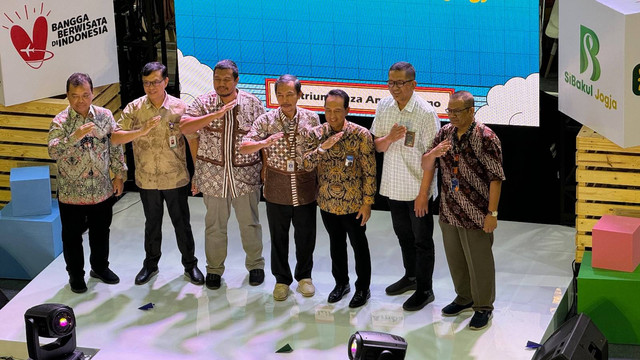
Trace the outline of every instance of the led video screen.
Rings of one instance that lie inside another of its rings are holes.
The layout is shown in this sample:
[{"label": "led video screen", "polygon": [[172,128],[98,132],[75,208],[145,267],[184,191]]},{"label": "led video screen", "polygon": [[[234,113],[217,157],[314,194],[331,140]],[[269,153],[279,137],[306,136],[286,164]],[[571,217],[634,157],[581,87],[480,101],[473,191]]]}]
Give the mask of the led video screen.
[{"label": "led video screen", "polygon": [[409,61],[416,69],[417,93],[433,105],[441,118],[447,120],[445,109],[450,94],[459,90],[469,90],[476,99],[477,119],[488,124],[538,126],[539,32],[538,2],[527,0],[349,0],[338,2],[293,0],[243,1],[175,0],[179,70],[182,98],[188,102],[202,93],[213,90],[212,69],[220,59],[233,59],[239,67],[239,87],[256,95],[270,108],[277,107],[273,85],[278,76],[287,73],[295,75],[302,81],[304,96],[297,105],[321,112],[324,96],[330,88],[343,88],[351,97],[352,114],[373,115],[378,99],[388,96],[386,83],[389,66],[398,61]]}]

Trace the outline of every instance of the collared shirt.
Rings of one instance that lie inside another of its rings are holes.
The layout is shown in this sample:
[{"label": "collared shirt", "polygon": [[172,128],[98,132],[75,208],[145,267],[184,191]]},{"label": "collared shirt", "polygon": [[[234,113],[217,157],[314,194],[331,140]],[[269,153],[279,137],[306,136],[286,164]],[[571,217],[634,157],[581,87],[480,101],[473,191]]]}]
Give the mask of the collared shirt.
[{"label": "collared shirt", "polygon": [[[225,198],[229,196],[234,198],[259,190],[261,185],[260,175],[262,164],[259,153],[244,155],[238,151],[243,138],[247,134],[255,120],[266,111],[258,98],[247,92],[239,90],[237,96],[237,106],[220,118],[215,120],[188,138],[197,137],[199,142],[195,167],[194,181],[201,192],[207,195]],[[224,104],[214,91],[197,97],[186,111],[185,116],[198,117],[218,111]]]},{"label": "collared shirt", "polygon": [[[314,112],[298,107],[294,119],[286,119],[280,108],[271,111],[258,118],[245,138],[248,141],[257,141],[265,139],[275,133],[283,132],[284,136],[273,145],[264,149],[266,156],[267,175],[265,181],[264,196],[268,201],[287,205],[302,205],[316,200],[316,181],[306,181],[315,178],[315,170],[307,171],[304,167],[304,154],[313,149],[314,143],[311,137],[311,131],[314,127],[319,125],[319,116]],[[277,200],[270,194],[283,194],[289,197],[285,200]],[[278,177],[278,181],[272,181],[274,177]],[[268,175],[272,174],[271,181]]]},{"label": "collared shirt", "polygon": [[[401,111],[395,100],[390,96],[383,99],[378,103],[374,120],[370,132],[376,137],[382,137],[388,135],[394,123],[407,127],[408,135],[403,139],[393,142],[384,154],[382,176],[380,188],[380,194],[388,197],[393,200],[402,201],[413,201],[418,195],[423,175],[423,171],[421,167],[421,157],[426,151],[440,127],[440,121],[433,107],[414,92],[406,106]],[[429,194],[434,199],[437,195],[436,180],[431,182]],[[405,139],[413,142],[413,146],[405,146]]]},{"label": "collared shirt", "polygon": [[[496,180],[504,181],[505,177],[502,165],[502,154],[500,141],[493,131],[482,123],[474,122],[470,128],[458,139],[456,128],[450,124],[446,124],[437,134],[429,150],[446,139],[451,139],[453,148],[435,162],[442,172],[442,182],[440,208],[440,220],[448,224],[468,229],[483,229],[485,217],[488,213],[490,182]],[[452,184],[458,184],[457,190],[453,188]]]},{"label": "collared shirt", "polygon": [[[357,213],[363,204],[373,205],[376,191],[376,169],[375,152],[372,137],[368,130],[363,127],[345,120],[343,129],[344,133],[340,140],[324,153],[320,153],[317,148],[305,155],[305,167],[312,168],[317,166],[319,187],[318,196],[318,206],[324,211],[338,215]],[[337,132],[332,129],[329,123],[325,123],[314,128],[313,133],[316,139],[317,147],[321,144]]]},{"label": "collared shirt", "polygon": [[186,164],[186,141],[179,128],[180,119],[186,109],[186,104],[181,100],[165,93],[165,98],[162,105],[158,108],[153,105],[146,95],[134,100],[126,106],[117,125],[124,130],[132,130],[142,128],[145,122],[156,116],[161,115],[161,121],[155,128],[151,129],[147,135],[139,137],[132,141],[135,164],[135,181],[137,186],[143,189],[154,190],[165,190],[174,189],[185,186],[189,183],[189,175]]},{"label": "collared shirt", "polygon": [[[92,105],[86,118],[79,114],[70,107],[59,113],[52,121],[48,137],[48,149],[50,158],[56,161],[58,168],[58,199],[63,203],[81,205],[97,204],[109,198],[113,193],[113,187],[109,170],[115,175],[125,179],[127,169],[122,146],[112,145],[110,141],[110,136],[117,126],[110,110]],[[93,122],[95,126],[94,130],[77,142],[70,137],[79,127],[88,122]]]}]

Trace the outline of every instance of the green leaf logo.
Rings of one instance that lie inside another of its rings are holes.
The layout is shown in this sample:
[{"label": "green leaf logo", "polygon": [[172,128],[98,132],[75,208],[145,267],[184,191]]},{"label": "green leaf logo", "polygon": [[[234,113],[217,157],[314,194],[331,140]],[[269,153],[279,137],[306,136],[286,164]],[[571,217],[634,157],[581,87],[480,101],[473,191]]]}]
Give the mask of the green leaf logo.
[{"label": "green leaf logo", "polygon": [[588,68],[590,62],[592,66],[592,73],[590,79],[595,82],[599,79],[601,72],[600,64],[596,56],[599,51],[599,41],[596,33],[592,30],[582,25],[580,27],[580,73],[584,73]]}]

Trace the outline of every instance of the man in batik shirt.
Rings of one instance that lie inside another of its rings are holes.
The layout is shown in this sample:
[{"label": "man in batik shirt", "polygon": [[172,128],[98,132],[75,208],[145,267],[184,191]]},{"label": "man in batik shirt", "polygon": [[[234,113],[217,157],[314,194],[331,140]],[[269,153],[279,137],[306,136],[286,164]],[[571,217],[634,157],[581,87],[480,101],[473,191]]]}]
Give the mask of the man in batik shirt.
[{"label": "man in batik shirt", "polygon": [[249,285],[256,286],[264,282],[264,259],[262,255],[262,228],[259,221],[258,205],[260,198],[260,172],[262,168],[262,162],[259,154],[242,155],[239,151],[240,143],[258,117],[264,113],[264,108],[260,100],[250,93],[237,89],[239,78],[237,65],[232,60],[222,60],[215,65],[213,75],[214,91],[200,96],[190,105],[180,123],[180,129],[187,136],[195,166],[195,171],[192,189],[194,194],[201,190],[207,211],[205,217],[205,249],[207,260],[206,286],[210,289],[218,289],[221,285],[221,277],[225,269],[224,263],[227,255],[227,226],[232,205],[233,206],[240,231],[243,248],[246,254],[245,266],[249,273]]},{"label": "man in batik shirt", "polygon": [[376,166],[373,141],[368,129],[345,120],[349,110],[349,95],[342,90],[336,89],[330,91],[325,99],[325,114],[327,122],[315,128],[312,133],[317,137],[318,147],[305,155],[305,166],[309,169],[317,167],[319,184],[318,201],[323,222],[329,235],[332,264],[332,272],[336,285],[327,298],[329,303],[335,303],[350,291],[348,268],[346,238],[348,234],[355,258],[355,267],[358,277],[355,283],[355,293],[349,305],[352,309],[365,305],[370,296],[371,262],[366,231],[366,224],[369,219],[376,190]]},{"label": "man in batik shirt", "polygon": [[454,301],[442,309],[442,316],[454,316],[469,311],[475,311],[469,323],[469,329],[478,330],[487,327],[492,316],[495,293],[495,265],[492,251],[493,233],[497,226],[498,206],[502,183],[505,179],[502,163],[502,154],[500,141],[493,131],[482,123],[475,121],[474,115],[475,109],[473,95],[466,91],[458,91],[451,96],[446,110],[449,115],[450,123],[444,126],[437,134],[428,153],[423,156],[422,165],[428,178],[433,178],[436,166],[440,168],[442,175],[442,193],[440,203],[440,225],[443,235],[445,253],[457,296]]},{"label": "man in batik shirt", "polygon": [[75,73],[68,78],[66,86],[67,96],[70,106],[58,114],[51,123],[48,139],[49,156],[56,161],[58,168],[58,197],[62,228],[63,252],[71,290],[76,293],[82,293],[87,291],[84,273],[83,233],[88,227],[89,233],[91,276],[109,284],[119,283],[119,277],[109,269],[109,235],[112,216],[112,207],[115,201],[114,194],[118,196],[122,194],[124,178],[127,170],[122,147],[113,145],[110,140],[110,136],[116,129],[117,125],[110,110],[92,105],[93,95],[92,79],[87,74]]},{"label": "man in batik shirt", "polygon": [[123,111],[119,124],[120,129],[113,134],[112,141],[117,144],[133,141],[133,152],[135,163],[135,181],[140,190],[140,196],[145,216],[145,229],[144,246],[146,255],[142,268],[136,276],[134,282],[138,285],[147,283],[158,271],[158,263],[161,257],[162,223],[165,201],[174,228],[178,247],[181,253],[185,277],[195,285],[204,285],[204,277],[197,265],[197,259],[194,254],[195,248],[190,222],[190,213],[188,205],[189,177],[186,162],[186,142],[179,128],[179,123],[187,105],[181,100],[166,93],[165,89],[169,81],[167,67],[159,62],[151,62],[144,66],[141,73],[145,95],[129,103]]},{"label": "man in batik shirt", "polygon": [[[293,277],[298,281],[297,291],[307,298],[315,295],[315,289],[311,277],[316,236],[316,201],[317,187],[316,170],[308,171],[304,169],[303,156],[313,145],[310,136],[311,129],[319,124],[318,114],[296,106],[302,94],[300,81],[293,75],[286,74],[281,76],[275,83],[276,96],[280,108],[271,111],[256,120],[242,145],[241,152],[247,154],[258,154],[259,150],[265,149],[266,164],[263,194],[267,202],[267,213],[271,238],[271,270],[276,279],[273,295],[276,301],[284,301],[288,296]],[[289,246],[289,228],[293,223],[297,262],[294,276],[292,276],[288,260]]]}]

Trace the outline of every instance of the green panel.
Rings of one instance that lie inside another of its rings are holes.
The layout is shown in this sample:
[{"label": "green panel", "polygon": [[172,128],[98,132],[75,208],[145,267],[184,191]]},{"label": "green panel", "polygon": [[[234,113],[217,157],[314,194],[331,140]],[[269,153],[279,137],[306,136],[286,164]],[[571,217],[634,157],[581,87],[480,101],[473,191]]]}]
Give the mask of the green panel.
[{"label": "green panel", "polygon": [[611,270],[595,269],[591,266],[592,252],[585,252],[582,261],[578,278],[578,313],[582,312],[588,315],[611,343],[640,345],[640,306],[638,306],[640,297],[640,266],[632,273]]}]

